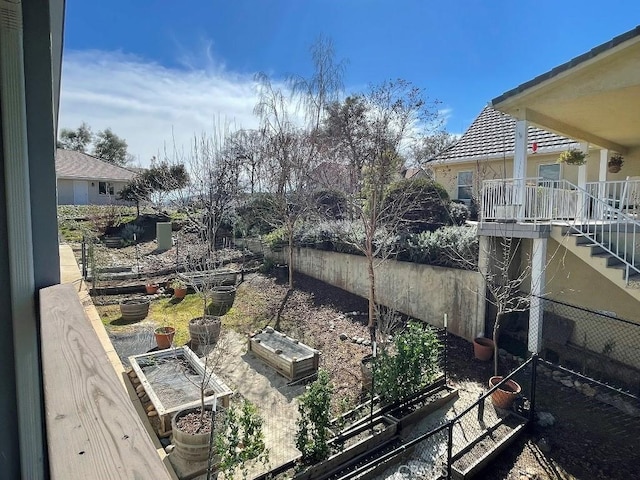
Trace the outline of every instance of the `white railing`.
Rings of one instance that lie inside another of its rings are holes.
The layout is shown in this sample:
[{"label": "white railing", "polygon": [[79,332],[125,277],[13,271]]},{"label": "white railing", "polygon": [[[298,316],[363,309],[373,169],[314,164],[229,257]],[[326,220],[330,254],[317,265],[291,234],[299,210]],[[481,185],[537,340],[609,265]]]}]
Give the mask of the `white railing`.
[{"label": "white railing", "polygon": [[587,183],[585,190],[565,180],[557,181],[543,180],[539,178],[522,179],[488,180],[483,182],[481,217],[481,222],[491,221],[504,222],[513,221],[534,223],[556,221],[564,221],[571,231],[584,236],[592,245],[597,246],[621,262],[624,267],[624,277],[627,284],[631,275],[640,274],[640,256],[637,252],[639,246],[640,226],[640,181],[612,182],[599,182]]},{"label": "white railing", "polygon": [[559,219],[566,220],[574,220],[578,213],[581,196],[569,182],[563,181],[551,181],[540,178],[488,180],[483,182],[481,221],[507,221],[546,222]]}]

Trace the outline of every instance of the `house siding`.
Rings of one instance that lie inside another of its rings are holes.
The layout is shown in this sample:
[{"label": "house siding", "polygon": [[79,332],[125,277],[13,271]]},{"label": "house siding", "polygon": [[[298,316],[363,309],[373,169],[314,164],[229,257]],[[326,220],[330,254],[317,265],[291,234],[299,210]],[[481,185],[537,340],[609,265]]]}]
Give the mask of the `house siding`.
[{"label": "house siding", "polygon": [[[88,196],[89,204],[94,205],[106,205],[111,204],[126,205],[130,205],[132,202],[125,202],[117,199],[119,193],[125,186],[127,182],[111,182],[114,187],[114,195],[104,195],[99,193],[99,182],[105,180],[99,180],[88,180]],[[74,198],[73,179],[57,179],[58,201],[58,205],[74,205]]]}]

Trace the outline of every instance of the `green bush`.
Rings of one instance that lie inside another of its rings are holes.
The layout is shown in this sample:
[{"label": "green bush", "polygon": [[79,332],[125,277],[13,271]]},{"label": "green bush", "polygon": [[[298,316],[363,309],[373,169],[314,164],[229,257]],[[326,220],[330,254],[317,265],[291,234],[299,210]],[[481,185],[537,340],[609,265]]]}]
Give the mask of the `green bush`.
[{"label": "green bush", "polygon": [[390,403],[407,397],[417,392],[432,382],[439,373],[439,356],[443,347],[434,329],[417,322],[410,322],[406,330],[394,338],[393,346],[382,351],[375,362],[375,370],[374,389],[384,403]]},{"label": "green bush", "polygon": [[473,270],[477,269],[478,248],[477,228],[473,226],[451,226],[439,229],[433,232],[424,232],[406,237],[406,243],[401,258],[413,262],[446,267]]},{"label": "green bush", "polygon": [[298,406],[299,416],[297,422],[296,447],[301,453],[304,462],[315,462],[323,460],[329,456],[330,450],[328,443],[331,414],[330,410],[331,398],[334,386],[330,383],[328,373],[320,368],[316,382],[314,381],[304,395],[300,397]]},{"label": "green bush", "polygon": [[464,225],[470,217],[470,209],[465,204],[453,201],[449,205],[449,213],[450,219],[453,225]]},{"label": "green bush", "polygon": [[[435,181],[425,178],[403,180],[393,183],[387,190],[383,203],[382,208],[388,210],[393,216],[392,221],[396,221],[396,216],[401,212],[402,226],[405,233],[416,233],[424,231],[432,231],[442,226],[451,224],[448,208],[450,202],[448,193],[444,187]],[[392,205],[408,205],[408,207],[400,212]]]}]

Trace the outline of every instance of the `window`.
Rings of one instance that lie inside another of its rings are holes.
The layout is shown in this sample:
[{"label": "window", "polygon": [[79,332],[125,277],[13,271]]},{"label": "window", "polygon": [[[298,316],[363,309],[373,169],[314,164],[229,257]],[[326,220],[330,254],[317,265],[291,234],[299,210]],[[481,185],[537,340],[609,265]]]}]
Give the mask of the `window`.
[{"label": "window", "polygon": [[459,172],[457,178],[458,182],[457,191],[457,200],[466,200],[470,201],[472,199],[473,185],[473,171],[465,171],[463,172]]},{"label": "window", "polygon": [[549,184],[552,182],[558,182],[560,179],[560,169],[561,165],[557,163],[552,164],[543,164],[539,165],[538,170],[538,175],[541,180],[539,181]]},{"label": "window", "polygon": [[114,195],[114,187],[112,183],[108,182],[99,182],[99,194],[104,195]]}]

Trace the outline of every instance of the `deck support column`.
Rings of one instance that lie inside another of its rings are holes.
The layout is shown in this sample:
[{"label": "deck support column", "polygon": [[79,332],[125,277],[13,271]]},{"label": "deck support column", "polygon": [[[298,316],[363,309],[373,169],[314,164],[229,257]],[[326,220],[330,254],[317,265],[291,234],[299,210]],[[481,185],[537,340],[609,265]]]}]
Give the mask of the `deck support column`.
[{"label": "deck support column", "polygon": [[[586,162],[578,167],[578,176],[577,183],[579,188],[583,190],[578,193],[577,219],[588,220],[588,205],[589,199],[582,191],[586,190],[587,168]],[[580,150],[588,156],[588,143],[584,142],[580,142]]]},{"label": "deck support column", "polygon": [[547,238],[533,238],[531,262],[531,291],[528,342],[528,350],[532,353],[540,353],[542,346],[543,308],[543,299],[545,287],[545,271],[547,263],[546,259],[547,245]]},{"label": "deck support column", "polygon": [[517,221],[523,221],[525,217],[525,183],[527,167],[528,126],[527,120],[517,120],[515,128],[515,142],[514,165],[513,175],[514,181],[514,203],[518,206],[516,217]]}]

